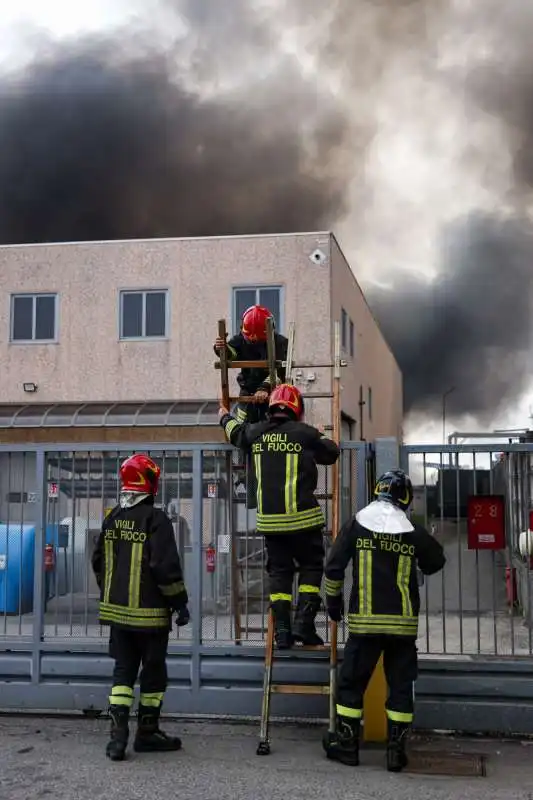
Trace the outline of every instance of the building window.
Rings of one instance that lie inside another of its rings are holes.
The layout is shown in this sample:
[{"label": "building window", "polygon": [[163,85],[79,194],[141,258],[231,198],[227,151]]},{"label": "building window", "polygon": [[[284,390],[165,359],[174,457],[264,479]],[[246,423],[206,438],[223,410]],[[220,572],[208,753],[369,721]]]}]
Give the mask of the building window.
[{"label": "building window", "polygon": [[57,294],[21,294],[12,296],[11,309],[11,342],[54,342],[57,337]]},{"label": "building window", "polygon": [[367,395],[368,417],[371,422],[372,420],[372,388],[368,387]]},{"label": "building window", "polygon": [[350,356],[353,357],[354,355],[354,335],[355,337],[354,330],[354,324],[352,320],[350,318],[349,323],[349,348]]},{"label": "building window", "polygon": [[122,291],[120,297],[120,339],[163,338],[167,336],[168,314],[168,294],[166,290],[148,291]]},{"label": "building window", "polygon": [[348,331],[348,316],[345,310],[341,308],[341,348],[346,351],[347,347]]},{"label": "building window", "polygon": [[245,310],[251,306],[256,304],[261,305],[269,309],[273,315],[277,332],[281,332],[283,323],[282,316],[282,287],[278,286],[264,286],[258,287],[250,286],[233,288],[233,334],[239,333],[242,316]]}]

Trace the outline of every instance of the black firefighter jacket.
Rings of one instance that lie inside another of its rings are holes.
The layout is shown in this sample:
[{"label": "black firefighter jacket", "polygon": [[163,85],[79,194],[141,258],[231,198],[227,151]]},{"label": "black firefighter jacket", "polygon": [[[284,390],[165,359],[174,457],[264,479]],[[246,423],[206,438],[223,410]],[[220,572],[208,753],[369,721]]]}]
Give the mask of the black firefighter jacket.
[{"label": "black firefighter jacket", "polygon": [[99,613],[101,624],[109,624],[128,629],[150,631],[171,627],[171,612],[187,605],[188,599],[171,521],[164,511],[153,506],[153,499],[149,498],[132,507],[124,509],[117,505],[104,520],[98,542],[92,557],[92,565],[101,593]]},{"label": "black firefighter jacket", "polygon": [[340,454],[339,447],[315,428],[302,422],[275,416],[265,421],[252,424],[240,423],[229,414],[220,419],[226,435],[233,445],[252,454],[253,466],[257,484],[257,505],[256,530],[264,534],[297,532],[323,526],[325,521],[323,512],[315,496],[318,477],[317,464],[330,465],[336,462]]},{"label": "black firefighter jacket", "polygon": [[416,566],[426,575],[434,574],[443,568],[446,559],[441,544],[421,526],[413,523],[414,530],[403,534],[375,533],[363,526],[354,518],[342,527],[331,548],[325,565],[325,580],[326,598],[328,605],[338,600],[340,605],[346,567],[353,560],[353,582],[349,604],[348,627],[350,633],[358,635],[379,634],[417,637],[420,599]]},{"label": "black firefighter jacket", "polygon": [[[229,359],[242,361],[267,360],[267,342],[250,343],[245,340],[242,333],[238,333],[227,342]],[[237,379],[243,395],[251,395],[260,389],[270,393],[271,389],[268,369],[262,368],[251,368],[245,367],[238,373]],[[285,361],[287,357],[288,339],[279,333],[275,333],[274,337],[276,361]],[[285,368],[277,367],[277,376],[282,383],[285,381]],[[215,347],[215,353],[219,354]]]}]

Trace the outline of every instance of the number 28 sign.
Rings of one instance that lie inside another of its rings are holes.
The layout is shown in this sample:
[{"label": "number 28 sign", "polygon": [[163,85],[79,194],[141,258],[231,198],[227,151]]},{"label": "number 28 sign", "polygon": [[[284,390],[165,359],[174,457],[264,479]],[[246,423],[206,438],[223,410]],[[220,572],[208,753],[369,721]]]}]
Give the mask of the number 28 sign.
[{"label": "number 28 sign", "polygon": [[505,548],[505,509],[503,496],[497,495],[482,495],[468,497],[467,516],[468,548],[472,550],[488,549],[493,550],[500,550]]}]

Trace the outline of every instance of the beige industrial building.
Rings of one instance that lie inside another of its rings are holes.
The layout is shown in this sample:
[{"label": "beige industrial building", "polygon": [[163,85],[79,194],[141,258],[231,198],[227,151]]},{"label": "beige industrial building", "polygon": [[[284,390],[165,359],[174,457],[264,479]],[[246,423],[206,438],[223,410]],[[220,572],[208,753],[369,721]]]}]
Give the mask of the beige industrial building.
[{"label": "beige industrial building", "polygon": [[[342,357],[348,362],[342,373],[343,438],[402,437],[402,380],[399,368],[372,315],[359,286],[333,234],[319,233],[0,246],[1,301],[0,306],[0,442],[39,442],[214,441],[222,439],[216,416],[220,374],[214,368],[213,342],[219,318],[225,317],[231,332],[238,330],[240,313],[254,301],[269,306],[275,314],[277,329],[286,334],[291,321],[296,326],[296,382],[305,393],[326,395],[331,389],[331,369],[312,366],[332,361],[334,320],[341,323]],[[308,418],[317,424],[330,422],[330,400],[314,399],[308,402]]]}]

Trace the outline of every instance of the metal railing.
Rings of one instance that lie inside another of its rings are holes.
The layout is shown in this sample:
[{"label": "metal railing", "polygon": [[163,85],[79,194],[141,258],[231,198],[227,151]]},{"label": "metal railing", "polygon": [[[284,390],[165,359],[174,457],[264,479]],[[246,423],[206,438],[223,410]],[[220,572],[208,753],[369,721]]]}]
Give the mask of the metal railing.
[{"label": "metal railing", "polygon": [[[496,445],[408,446],[401,448],[401,463],[411,474],[416,488],[412,516],[435,535],[445,549],[447,561],[444,571],[425,580],[421,588],[421,608],[418,647],[421,656],[529,656],[533,654],[533,630],[530,624],[532,593],[530,565],[518,554],[518,534],[527,528],[532,505],[533,445],[529,444]],[[66,447],[0,447],[0,648],[22,641],[105,643],[109,631],[98,624],[98,590],[89,562],[105,510],[116,503],[118,492],[117,472],[120,461],[132,451],[101,444],[75,451]],[[221,646],[262,645],[267,621],[268,597],[263,540],[255,531],[255,511],[246,507],[246,482],[236,487],[240,474],[235,457],[228,474],[229,445],[161,445],[149,452],[163,467],[158,500],[171,516],[191,598],[192,624],[172,634],[174,643]],[[503,550],[468,548],[468,498],[501,495],[505,505],[505,536]],[[365,443],[344,441],[340,473],[341,523],[368,500],[367,486],[373,477]],[[320,467],[318,494],[326,515],[325,545],[329,547],[331,535],[331,471]],[[318,632],[328,637],[325,610],[318,616]],[[347,631],[339,629],[341,642]]]},{"label": "metal railing", "polygon": [[[532,481],[533,447],[529,444],[476,444],[439,446],[407,446],[402,449],[402,466],[411,474],[415,487],[413,517],[434,534],[444,547],[447,561],[442,572],[425,580],[421,590],[421,606],[418,647],[421,654],[454,657],[462,655],[527,656],[532,655],[531,600],[531,573],[528,562],[518,553],[518,535],[529,527],[529,511],[532,506]],[[473,537],[476,525],[490,529],[481,517],[473,524],[472,518],[482,506],[474,500],[495,495],[503,500],[502,542],[491,541],[493,534],[482,534],[476,542]]]}]

